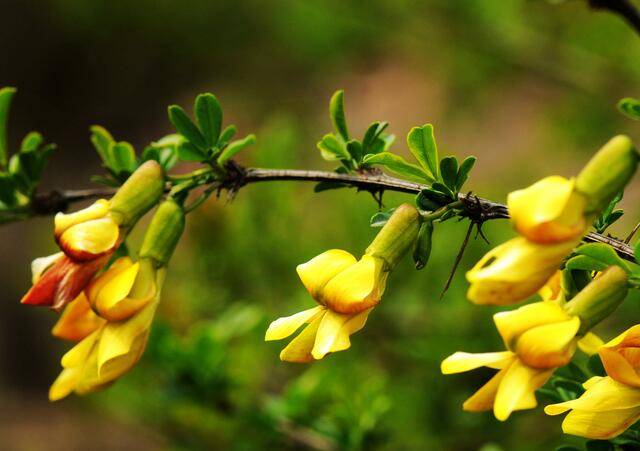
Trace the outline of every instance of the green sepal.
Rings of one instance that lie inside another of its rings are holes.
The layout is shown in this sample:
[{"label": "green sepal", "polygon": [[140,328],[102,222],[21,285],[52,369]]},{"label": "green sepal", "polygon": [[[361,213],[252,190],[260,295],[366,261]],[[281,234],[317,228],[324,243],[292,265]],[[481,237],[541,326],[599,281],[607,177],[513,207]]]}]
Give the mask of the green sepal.
[{"label": "green sepal", "polygon": [[170,259],[184,230],[185,224],[185,216],[183,208],[176,202],[172,199],[168,199],[159,206],[150,223],[145,235],[140,251],[139,255],[141,259],[152,259],[157,267],[166,266]]},{"label": "green sepal", "polygon": [[5,87],[0,90],[0,168],[3,168],[7,166],[9,152],[7,139],[8,131],[8,119],[11,102],[13,97],[16,92],[16,89],[11,87]]},{"label": "green sepal", "polygon": [[419,270],[423,269],[427,264],[431,253],[432,245],[432,238],[434,226],[432,221],[424,221],[421,226],[416,240],[414,246],[413,255],[413,259],[416,269]]}]

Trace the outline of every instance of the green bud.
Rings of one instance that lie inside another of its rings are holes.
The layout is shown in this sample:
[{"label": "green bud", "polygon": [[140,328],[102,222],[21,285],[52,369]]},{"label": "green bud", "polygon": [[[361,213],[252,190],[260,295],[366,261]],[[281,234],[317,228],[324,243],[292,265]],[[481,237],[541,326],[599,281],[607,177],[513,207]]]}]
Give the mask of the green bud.
[{"label": "green bud", "polygon": [[418,235],[420,223],[420,216],[418,210],[414,207],[408,204],[401,204],[395,211],[367,249],[365,254],[384,259],[388,266],[389,270],[393,269],[404,255],[414,243]]},{"label": "green bud", "polygon": [[414,244],[413,257],[416,269],[421,270],[426,266],[430,256],[432,245],[432,235],[434,227],[432,221],[424,221],[420,227],[418,236]]},{"label": "green bud", "polygon": [[139,255],[140,259],[151,259],[155,262],[156,266],[166,266],[171,257],[176,246],[183,232],[185,224],[185,215],[182,207],[172,200],[167,200],[160,205],[153,217],[145,235]]},{"label": "green bud", "polygon": [[125,227],[131,227],[158,202],[164,191],[165,183],[164,174],[160,165],[156,161],[150,160],[140,166],[127,180],[118,190],[110,202],[110,212],[121,226]]},{"label": "green bud", "polygon": [[618,266],[610,266],[594,279],[570,301],[564,305],[564,309],[571,315],[580,317],[581,322],[580,329],[578,333],[582,335],[586,333],[593,327],[601,321],[608,317],[626,297],[628,290],[628,276],[626,272]]},{"label": "green bud", "polygon": [[586,196],[588,202],[585,213],[598,213],[608,205],[615,195],[622,191],[635,172],[638,162],[638,154],[629,137],[622,135],[618,135],[613,138],[602,147],[591,159],[576,178],[576,190]]}]

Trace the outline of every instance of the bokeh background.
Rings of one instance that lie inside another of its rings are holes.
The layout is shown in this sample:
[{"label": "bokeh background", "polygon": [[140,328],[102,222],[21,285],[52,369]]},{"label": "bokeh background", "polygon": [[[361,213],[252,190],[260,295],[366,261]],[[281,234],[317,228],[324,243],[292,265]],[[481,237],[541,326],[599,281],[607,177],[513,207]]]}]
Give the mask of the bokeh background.
[{"label": "bokeh background", "polygon": [[[241,163],[252,166],[331,169],[315,148],[316,141],[329,130],[328,101],[334,89],[345,88],[348,120],[359,135],[372,120],[388,120],[397,138],[396,152],[407,153],[403,138],[411,126],[433,122],[441,153],[480,158],[467,188],[501,202],[508,192],[550,173],[570,175],[609,137],[622,131],[640,139],[640,127],[614,110],[619,97],[640,94],[640,39],[617,17],[591,11],[583,1],[451,0],[217,0],[167,1],[2,0],[0,19],[0,84],[19,87],[10,122],[10,141],[15,148],[26,132],[35,129],[59,145],[42,188],[85,188],[102,169],[88,139],[88,126],[99,123],[138,148],[172,131],[165,112],[169,103],[189,105],[198,92],[213,91],[223,104],[226,123],[237,123],[241,134],[257,133],[259,144],[243,154]],[[47,388],[59,371],[59,358],[68,346],[49,337],[55,314],[18,305],[18,299],[29,286],[31,258],[53,252],[50,217],[0,227],[0,450],[177,449],[520,450],[550,450],[561,443],[581,443],[560,433],[560,419],[547,417],[539,409],[515,415],[502,425],[490,415],[462,413],[460,403],[489,377],[490,370],[445,377],[439,373],[439,361],[456,350],[489,351],[502,348],[491,321],[492,309],[473,306],[465,300],[464,271],[490,247],[479,240],[469,246],[449,293],[438,299],[467,225],[451,221],[436,228],[434,252],[428,267],[417,273],[408,260],[391,276],[386,296],[364,330],[354,336],[352,348],[311,365],[282,364],[277,357],[284,342],[263,343],[263,335],[269,321],[313,305],[295,274],[296,265],[331,247],[360,253],[375,233],[367,223],[378,207],[368,194],[347,190],[313,194],[313,185],[283,182],[248,186],[230,203],[223,194],[189,217],[188,230],[173,261],[161,307],[146,355],[132,372],[103,393],[49,404]],[[636,298],[599,329],[606,338],[640,318]],[[623,202],[628,213],[612,231],[624,236],[638,219],[638,185],[629,190]],[[485,225],[485,232],[494,245],[512,234],[507,223],[496,221]],[[411,197],[388,193],[384,202],[390,207]]]}]

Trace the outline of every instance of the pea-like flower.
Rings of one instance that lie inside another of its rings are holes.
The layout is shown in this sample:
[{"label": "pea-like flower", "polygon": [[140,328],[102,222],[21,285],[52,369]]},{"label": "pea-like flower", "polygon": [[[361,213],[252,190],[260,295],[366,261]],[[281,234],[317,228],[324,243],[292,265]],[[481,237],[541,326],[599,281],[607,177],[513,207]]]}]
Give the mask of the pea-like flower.
[{"label": "pea-like flower", "polygon": [[558,269],[565,258],[579,242],[579,238],[572,241],[563,242],[552,245],[542,245],[531,242],[523,237],[516,237],[496,247],[486,254],[466,275],[470,285],[467,295],[468,299],[477,304],[490,305],[507,305],[525,299],[539,291]]},{"label": "pea-like flower", "polygon": [[552,176],[543,179],[524,189],[511,192],[508,196],[507,204],[511,219],[517,232],[533,243],[550,244],[574,240],[582,236],[586,231],[590,223],[584,213],[587,203],[586,197],[575,190],[575,180],[557,176]]},{"label": "pea-like flower", "polygon": [[154,161],[147,161],[122,186],[111,200],[101,199],[84,209],[70,214],[58,213],[55,218],[54,236],[62,252],[50,256],[37,259],[32,263],[33,277],[33,285],[20,301],[24,304],[43,305],[59,310],[78,296],[98,271],[103,268],[135,222],[156,204],[164,189],[164,177],[161,167]]},{"label": "pea-like flower", "polygon": [[550,415],[557,415],[570,411],[561,425],[565,433],[593,439],[607,440],[622,433],[640,418],[640,325],[635,325],[600,348],[599,354],[607,374],[605,377],[593,377],[584,384],[585,391],[579,398],[561,403],[546,406],[545,412]]},{"label": "pea-like flower", "polygon": [[306,323],[305,329],[280,352],[281,361],[304,362],[321,359],[329,353],[345,350],[350,347],[350,336],[363,328],[371,311],[380,301],[385,289],[387,278],[390,272],[415,241],[420,227],[418,211],[408,204],[402,204],[394,213],[367,250],[364,256],[359,260],[348,252],[336,249],[327,251],[297,267],[298,274],[304,286],[312,297],[319,305],[291,316],[280,318],[272,323],[266,333],[265,340],[281,340],[293,334]]},{"label": "pea-like flower", "polygon": [[575,351],[578,339],[576,335],[580,327],[580,319],[565,312],[559,305],[549,302],[539,302],[524,306],[514,311],[497,313],[494,317],[494,321],[507,349],[506,351],[475,354],[463,352],[456,352],[442,362],[441,368],[443,375],[464,372],[484,366],[499,370],[490,380],[463,404],[463,410],[475,412],[493,409],[495,417],[502,421],[506,420],[513,411],[534,408],[537,404],[534,392],[546,382],[556,368],[567,364],[571,359]]}]

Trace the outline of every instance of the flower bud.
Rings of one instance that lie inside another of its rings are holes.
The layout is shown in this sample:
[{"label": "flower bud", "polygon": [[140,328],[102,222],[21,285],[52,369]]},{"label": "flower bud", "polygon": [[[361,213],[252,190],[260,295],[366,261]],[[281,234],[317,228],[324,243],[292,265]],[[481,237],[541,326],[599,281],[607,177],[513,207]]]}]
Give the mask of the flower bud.
[{"label": "flower bud", "polygon": [[601,321],[610,315],[626,297],[628,290],[628,275],[623,269],[617,266],[611,266],[601,273],[570,301],[564,305],[565,311],[571,315],[578,316],[581,321],[580,334],[584,334]]},{"label": "flower bud", "polygon": [[150,160],[140,166],[127,180],[118,190],[110,202],[110,211],[115,220],[123,227],[130,227],[156,204],[164,191],[164,174],[160,165],[156,161]]},{"label": "flower bud", "polygon": [[170,199],[162,203],[158,208],[147,230],[139,255],[141,259],[151,258],[157,266],[166,266],[183,232],[185,224],[185,216],[182,207],[174,201]]},{"label": "flower bud", "polygon": [[596,213],[606,207],[616,194],[623,190],[635,172],[638,162],[638,154],[629,137],[622,135],[618,135],[605,144],[590,160],[578,176],[576,180],[576,190],[586,196],[588,200],[586,211]]},{"label": "flower bud", "polygon": [[416,208],[408,204],[403,204],[398,207],[367,249],[366,252],[370,256],[383,259],[388,266],[387,270],[393,269],[408,250],[414,243],[418,235],[420,224],[420,216]]},{"label": "flower bud", "polygon": [[431,251],[432,245],[433,223],[430,221],[425,221],[420,227],[419,233],[414,245],[413,258],[416,268],[419,270],[425,267],[429,259]]}]

